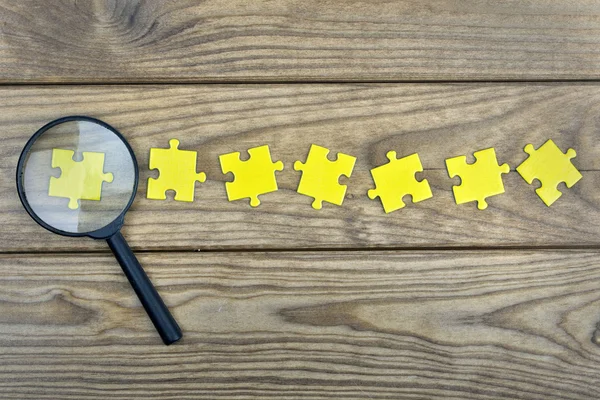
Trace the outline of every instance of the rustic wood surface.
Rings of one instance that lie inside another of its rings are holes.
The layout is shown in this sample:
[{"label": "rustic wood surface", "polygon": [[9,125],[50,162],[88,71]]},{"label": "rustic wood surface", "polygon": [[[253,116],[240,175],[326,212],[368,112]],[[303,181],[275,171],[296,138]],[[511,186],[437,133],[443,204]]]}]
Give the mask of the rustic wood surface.
[{"label": "rustic wood surface", "polygon": [[[53,2],[0,0],[0,293],[0,399],[48,399],[312,399],[597,400],[600,396],[600,136],[600,3],[593,0],[568,1],[410,0],[390,1],[260,1],[58,0]],[[101,118],[121,131],[133,146],[141,168],[140,189],[122,230],[183,329],[183,341],[164,347],[105,242],[56,236],[36,225],[19,204],[14,183],[17,158],[27,139],[46,122],[73,113]],[[435,197],[388,215],[365,192],[374,186],[368,170],[385,162],[388,149],[404,156],[418,151]],[[179,138],[182,148],[198,151],[199,170],[207,172],[208,182],[197,185],[194,203],[145,200],[146,179],[158,173],[147,169],[150,147],[167,147],[170,138]],[[280,191],[261,196],[262,204],[254,210],[247,201],[227,202],[223,183],[234,178],[221,174],[217,155],[269,143],[274,160],[282,160],[286,168],[277,175]],[[312,142],[358,158],[341,207],[326,204],[321,211],[311,209],[311,199],[295,192],[300,177],[292,162],[304,159]],[[584,178],[547,208],[514,169],[528,156],[522,150],[527,143],[539,146],[549,138],[578,153],[574,161]],[[461,180],[448,178],[444,159],[495,146],[499,161],[510,165],[505,194],[490,198],[488,210],[478,211],[474,203],[455,206],[451,188]]]},{"label": "rustic wood surface", "polygon": [[88,1],[58,0],[48,2],[36,0],[1,0],[0,8],[0,82],[110,82],[333,81],[452,80],[597,79],[600,75],[600,3],[596,0],[558,1],[553,0],[507,1],[455,0],[344,1],[336,0],[230,1],[92,0]]},{"label": "rustic wood surface", "polygon": [[102,399],[160,398],[169,399],[223,398],[384,399],[415,398],[468,399],[595,399],[600,397],[598,370],[600,351],[597,342],[600,300],[600,253],[596,251],[460,251],[379,252],[178,253],[140,254],[141,261],[186,331],[182,342],[167,348],[161,343],[113,258],[104,254],[0,256],[0,397],[4,399]]},{"label": "rustic wood surface", "polygon": [[[594,110],[600,108],[600,86],[595,84],[496,84],[378,85],[340,84],[332,85],[248,85],[199,86],[5,87],[0,89],[0,123],[5,139],[0,151],[0,185],[7,194],[0,199],[0,216],[6,228],[0,232],[1,251],[60,251],[105,249],[105,245],[88,240],[62,238],[44,231],[23,211],[14,188],[15,169],[20,151],[31,134],[49,120],[67,114],[92,114],[119,128],[132,144],[141,164],[141,183],[137,200],[127,217],[125,235],[136,250],[364,248],[532,246],[597,245],[600,234],[600,146],[597,133],[600,123]],[[565,150],[573,146],[579,153],[573,163],[583,171],[584,179],[568,190],[550,209],[535,195],[535,185],[529,185],[514,171],[504,176],[506,194],[490,198],[488,210],[480,212],[474,203],[456,206],[451,188],[461,180],[448,178],[444,159],[494,146],[500,162],[507,162],[513,169],[528,156],[522,149],[529,142],[538,147],[551,137]],[[295,193],[301,173],[293,170],[294,160],[304,160],[312,142],[359,157],[352,177],[346,180],[349,189],[343,207],[327,204],[320,212],[311,208],[311,198]],[[196,185],[196,202],[189,203],[145,199],[147,177],[159,174],[148,170],[148,156],[150,147],[168,147],[169,138],[180,138],[181,148],[199,151],[199,170],[207,171],[208,182]],[[261,196],[263,204],[253,209],[247,199],[228,203],[223,182],[234,178],[221,173],[218,155],[269,143],[273,158],[283,160],[286,169],[277,174],[280,191]],[[374,186],[369,169],[386,162],[385,153],[395,149],[400,157],[418,151],[425,169],[419,178],[427,178],[433,188],[434,198],[386,215],[378,199],[370,201],[366,191]]]}]

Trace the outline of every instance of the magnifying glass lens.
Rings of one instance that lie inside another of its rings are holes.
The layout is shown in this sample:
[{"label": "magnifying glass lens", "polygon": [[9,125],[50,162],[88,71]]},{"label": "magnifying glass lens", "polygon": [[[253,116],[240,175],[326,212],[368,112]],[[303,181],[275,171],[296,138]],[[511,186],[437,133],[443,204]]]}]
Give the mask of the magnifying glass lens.
[{"label": "magnifying glass lens", "polygon": [[136,188],[136,166],[129,148],[117,133],[95,122],[84,120],[70,120],[50,127],[37,137],[25,155],[21,174],[23,194],[32,212],[47,225],[57,230],[74,234],[85,234],[99,230],[117,219],[127,208]]}]

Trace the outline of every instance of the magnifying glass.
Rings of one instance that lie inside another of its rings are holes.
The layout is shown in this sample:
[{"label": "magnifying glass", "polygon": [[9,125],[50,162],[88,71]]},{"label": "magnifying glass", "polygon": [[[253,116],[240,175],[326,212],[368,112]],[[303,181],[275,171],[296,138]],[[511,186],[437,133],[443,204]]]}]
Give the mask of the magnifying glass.
[{"label": "magnifying glass", "polygon": [[17,169],[17,189],[21,202],[31,217],[44,228],[61,235],[73,237],[87,236],[93,238],[106,240],[163,341],[167,346],[182,338],[181,330],[120,232],[126,212],[132,204],[138,187],[139,173],[136,159],[131,147],[117,130],[100,120],[83,116],[69,116],[52,121],[38,130],[26,144],[19,158]]}]

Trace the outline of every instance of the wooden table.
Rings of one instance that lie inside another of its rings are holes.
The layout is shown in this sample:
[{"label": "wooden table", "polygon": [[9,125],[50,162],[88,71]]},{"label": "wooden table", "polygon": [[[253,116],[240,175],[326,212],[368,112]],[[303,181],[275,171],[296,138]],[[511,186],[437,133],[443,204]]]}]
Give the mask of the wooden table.
[{"label": "wooden table", "polygon": [[[596,1],[484,1],[470,0],[336,1],[62,1],[0,0],[0,222],[0,399],[27,399],[596,399],[600,398],[600,141],[600,4]],[[123,231],[185,332],[183,341],[164,347],[104,242],[55,236],[36,225],[19,204],[14,181],[16,162],[26,140],[46,122],[71,113],[98,117],[119,129],[132,144],[141,166],[140,189]],[[218,155],[265,144],[286,167],[278,176],[280,191],[262,196],[262,204],[254,210],[246,201],[227,201]],[[170,138],[179,138],[182,148],[199,151],[199,170],[207,172],[208,182],[197,185],[194,203],[146,200],[149,148],[166,147]],[[310,208],[311,199],[295,192],[301,175],[292,168],[294,160],[304,160],[312,142],[358,158],[343,206],[326,205],[320,212]],[[374,186],[368,170],[385,162],[388,149],[404,156],[418,151],[435,197],[387,215],[365,193]],[[527,143],[539,146],[550,137],[564,150],[573,147],[584,178],[548,209],[514,170],[527,156],[522,150]],[[508,163],[512,171],[504,178],[506,193],[489,199],[489,209],[480,212],[473,203],[456,206],[451,188],[461,180],[448,178],[444,159],[495,146],[499,161]]]}]

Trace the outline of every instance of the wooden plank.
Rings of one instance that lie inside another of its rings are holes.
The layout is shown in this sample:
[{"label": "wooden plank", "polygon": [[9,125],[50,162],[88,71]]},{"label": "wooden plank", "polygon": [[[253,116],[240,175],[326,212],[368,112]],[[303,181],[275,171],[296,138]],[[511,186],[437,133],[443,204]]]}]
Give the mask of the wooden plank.
[{"label": "wooden plank", "polygon": [[1,0],[0,5],[0,82],[198,82],[251,81],[361,81],[600,79],[600,4],[595,0],[561,1],[538,0],[501,2],[472,0],[330,1],[311,0],[257,1],[137,1],[78,1]]},{"label": "wooden plank", "polygon": [[[106,250],[105,244],[83,239],[68,239],[46,232],[29,218],[17,198],[14,179],[18,156],[28,137],[46,122],[66,114],[87,114],[101,118],[124,132],[135,150],[141,167],[140,192],[126,220],[125,235],[136,250],[331,248],[486,246],[597,246],[600,233],[600,151],[596,110],[600,105],[600,86],[587,84],[540,84],[368,85],[171,86],[5,87],[0,90],[0,122],[3,144],[0,148],[0,218],[4,226],[0,233],[0,250],[4,252],[39,251]],[[461,180],[448,178],[443,159],[494,146],[501,162],[507,162],[513,169],[528,156],[522,150],[528,142],[538,146],[551,137],[565,150],[571,146],[579,152],[574,161],[585,177],[550,208],[543,204],[533,190],[515,171],[505,176],[506,194],[490,198],[488,210],[478,211],[474,203],[456,206],[451,188]],[[311,209],[311,198],[295,193],[301,173],[292,170],[294,160],[304,160],[311,142],[359,157],[353,174],[348,182],[348,194],[342,207],[327,205],[320,211]],[[278,176],[280,191],[264,195],[260,206],[252,209],[247,201],[227,202],[224,181],[234,179],[221,173],[217,155],[269,143],[273,158],[282,160],[286,167]],[[147,178],[158,174],[147,169],[150,147],[167,147],[169,138],[180,138],[181,148],[199,151],[199,170],[207,172],[208,182],[196,186],[196,200],[192,203],[144,199]],[[419,152],[425,169],[419,178],[427,177],[433,188],[434,198],[386,215],[379,202],[368,199],[366,193],[373,185],[369,169],[386,162],[385,153],[392,148],[401,156]]]},{"label": "wooden plank", "polygon": [[109,255],[0,255],[0,396],[4,399],[162,399],[211,398],[402,399],[425,398],[464,399],[592,399],[600,396],[597,368],[600,358],[598,343],[600,260],[599,251],[504,251],[232,253],[167,253],[141,254],[139,258],[185,331],[183,341],[168,348],[162,345],[115,261]]}]

